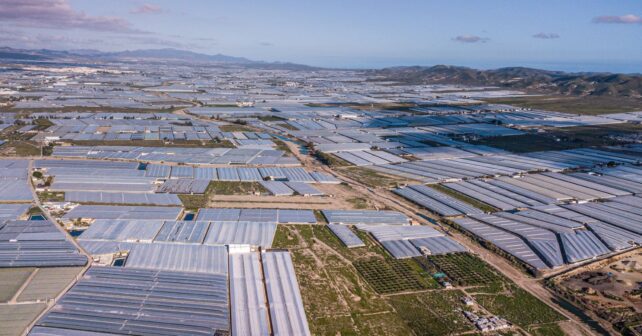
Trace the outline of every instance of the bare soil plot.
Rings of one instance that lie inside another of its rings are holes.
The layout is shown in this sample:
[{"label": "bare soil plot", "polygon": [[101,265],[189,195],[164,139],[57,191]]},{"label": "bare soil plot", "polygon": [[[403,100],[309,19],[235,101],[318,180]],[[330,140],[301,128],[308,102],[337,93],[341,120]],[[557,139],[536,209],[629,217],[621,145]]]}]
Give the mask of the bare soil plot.
[{"label": "bare soil plot", "polygon": [[79,275],[82,270],[80,267],[57,267],[55,268],[42,268],[38,269],[35,275],[17,298],[18,302],[33,301],[40,301],[52,299],[54,298]]},{"label": "bare soil plot", "polygon": [[35,268],[4,268],[0,270],[0,302],[6,302],[12,299],[17,292],[20,288],[33,272],[34,272]]},{"label": "bare soil plot", "polygon": [[30,325],[39,315],[45,308],[47,304],[41,303],[36,303],[34,304],[0,304],[0,336],[12,336],[21,335],[26,327]]}]

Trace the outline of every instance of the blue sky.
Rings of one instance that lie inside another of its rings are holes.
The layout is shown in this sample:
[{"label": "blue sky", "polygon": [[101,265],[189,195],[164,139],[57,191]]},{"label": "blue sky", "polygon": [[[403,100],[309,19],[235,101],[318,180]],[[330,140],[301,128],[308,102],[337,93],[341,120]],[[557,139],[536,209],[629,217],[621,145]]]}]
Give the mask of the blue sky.
[{"label": "blue sky", "polygon": [[464,1],[395,0],[251,1],[188,0],[184,1],[88,0],[0,0],[0,45],[35,48],[120,50],[171,47],[212,54],[219,53],[269,61],[285,61],[331,67],[381,67],[399,65],[421,65],[448,64],[487,68],[517,65],[575,71],[642,72],[642,2],[634,0],[604,1],[510,1],[506,0]]}]

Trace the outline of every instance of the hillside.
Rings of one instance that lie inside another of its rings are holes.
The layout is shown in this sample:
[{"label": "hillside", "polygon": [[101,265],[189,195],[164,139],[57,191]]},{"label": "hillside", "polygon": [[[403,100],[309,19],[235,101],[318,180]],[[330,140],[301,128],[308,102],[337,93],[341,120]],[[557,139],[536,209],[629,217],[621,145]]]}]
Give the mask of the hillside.
[{"label": "hillside", "polygon": [[431,67],[397,67],[366,71],[373,81],[393,81],[410,84],[450,84],[496,86],[503,88],[519,89],[544,93],[578,96],[614,96],[638,98],[642,97],[642,75],[636,74],[586,73],[570,73],[519,67],[513,67],[490,70],[480,70],[464,67],[439,65]]}]

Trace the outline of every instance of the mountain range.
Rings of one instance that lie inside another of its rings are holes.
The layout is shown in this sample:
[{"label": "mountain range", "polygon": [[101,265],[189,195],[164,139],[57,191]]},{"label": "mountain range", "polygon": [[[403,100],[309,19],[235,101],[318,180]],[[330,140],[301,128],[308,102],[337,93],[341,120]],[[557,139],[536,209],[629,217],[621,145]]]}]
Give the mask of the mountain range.
[{"label": "mountain range", "polygon": [[501,88],[525,90],[529,92],[557,94],[572,96],[616,96],[636,98],[642,98],[642,74],[586,73],[572,73],[520,67],[511,67],[488,70],[481,70],[464,67],[443,65],[428,67],[394,67],[367,71],[373,80],[382,81],[391,81],[409,84],[453,84],[477,86],[496,86]]},{"label": "mountain range", "polygon": [[[508,89],[517,89],[535,93],[558,94],[572,96],[605,96],[642,98],[642,74],[586,73],[573,73],[521,67],[510,67],[488,70],[481,70],[459,66],[437,65],[432,67],[416,66],[394,67],[380,69],[362,70],[368,77],[370,81],[392,81],[407,84],[452,84],[476,86],[495,86]],[[0,60],[47,62],[66,60],[79,61],[128,61],[144,59],[149,60],[223,64],[272,69],[313,70],[320,68],[291,63],[255,61],[242,57],[237,57],[220,54],[212,55],[168,48],[114,52],[105,52],[94,50],[75,50],[63,51],[44,49],[35,50],[0,47]]]},{"label": "mountain range", "polygon": [[251,60],[243,57],[238,57],[219,54],[211,55],[189,51],[169,48],[158,49],[130,50],[115,52],[106,52],[89,49],[83,49],[63,51],[58,50],[42,49],[35,50],[27,49],[18,49],[7,47],[0,47],[0,60],[45,62],[62,61],[130,61],[143,59],[147,60],[162,61],[170,61],[200,63],[212,63],[217,64],[240,65],[251,67],[303,70],[317,68],[299,64],[279,62],[268,62]]}]

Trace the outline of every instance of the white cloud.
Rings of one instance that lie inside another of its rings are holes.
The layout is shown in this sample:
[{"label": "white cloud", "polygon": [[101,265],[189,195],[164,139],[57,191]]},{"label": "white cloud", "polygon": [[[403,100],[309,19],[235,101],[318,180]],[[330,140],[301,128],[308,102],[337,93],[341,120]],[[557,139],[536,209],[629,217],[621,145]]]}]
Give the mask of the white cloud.
[{"label": "white cloud", "polygon": [[465,43],[485,43],[491,40],[488,38],[478,36],[474,35],[460,35],[455,37],[451,40],[458,42]]},{"label": "white cloud", "polygon": [[542,32],[535,34],[532,36],[533,38],[544,39],[556,39],[560,38],[560,35],[556,33],[549,33]]},{"label": "white cloud", "polygon": [[93,16],[73,9],[68,0],[2,0],[0,3],[0,20],[4,23],[11,23],[25,27],[32,27],[62,29],[79,29],[125,33],[141,32],[132,28],[130,23],[122,18],[111,16]]},{"label": "white cloud", "polygon": [[146,3],[139,7],[132,10],[131,13],[134,14],[159,14],[163,12],[163,9],[159,6],[152,4]]},{"label": "white cloud", "polygon": [[642,17],[631,14],[626,15],[618,16],[601,16],[593,18],[593,23],[604,23],[627,24],[642,24]]}]

